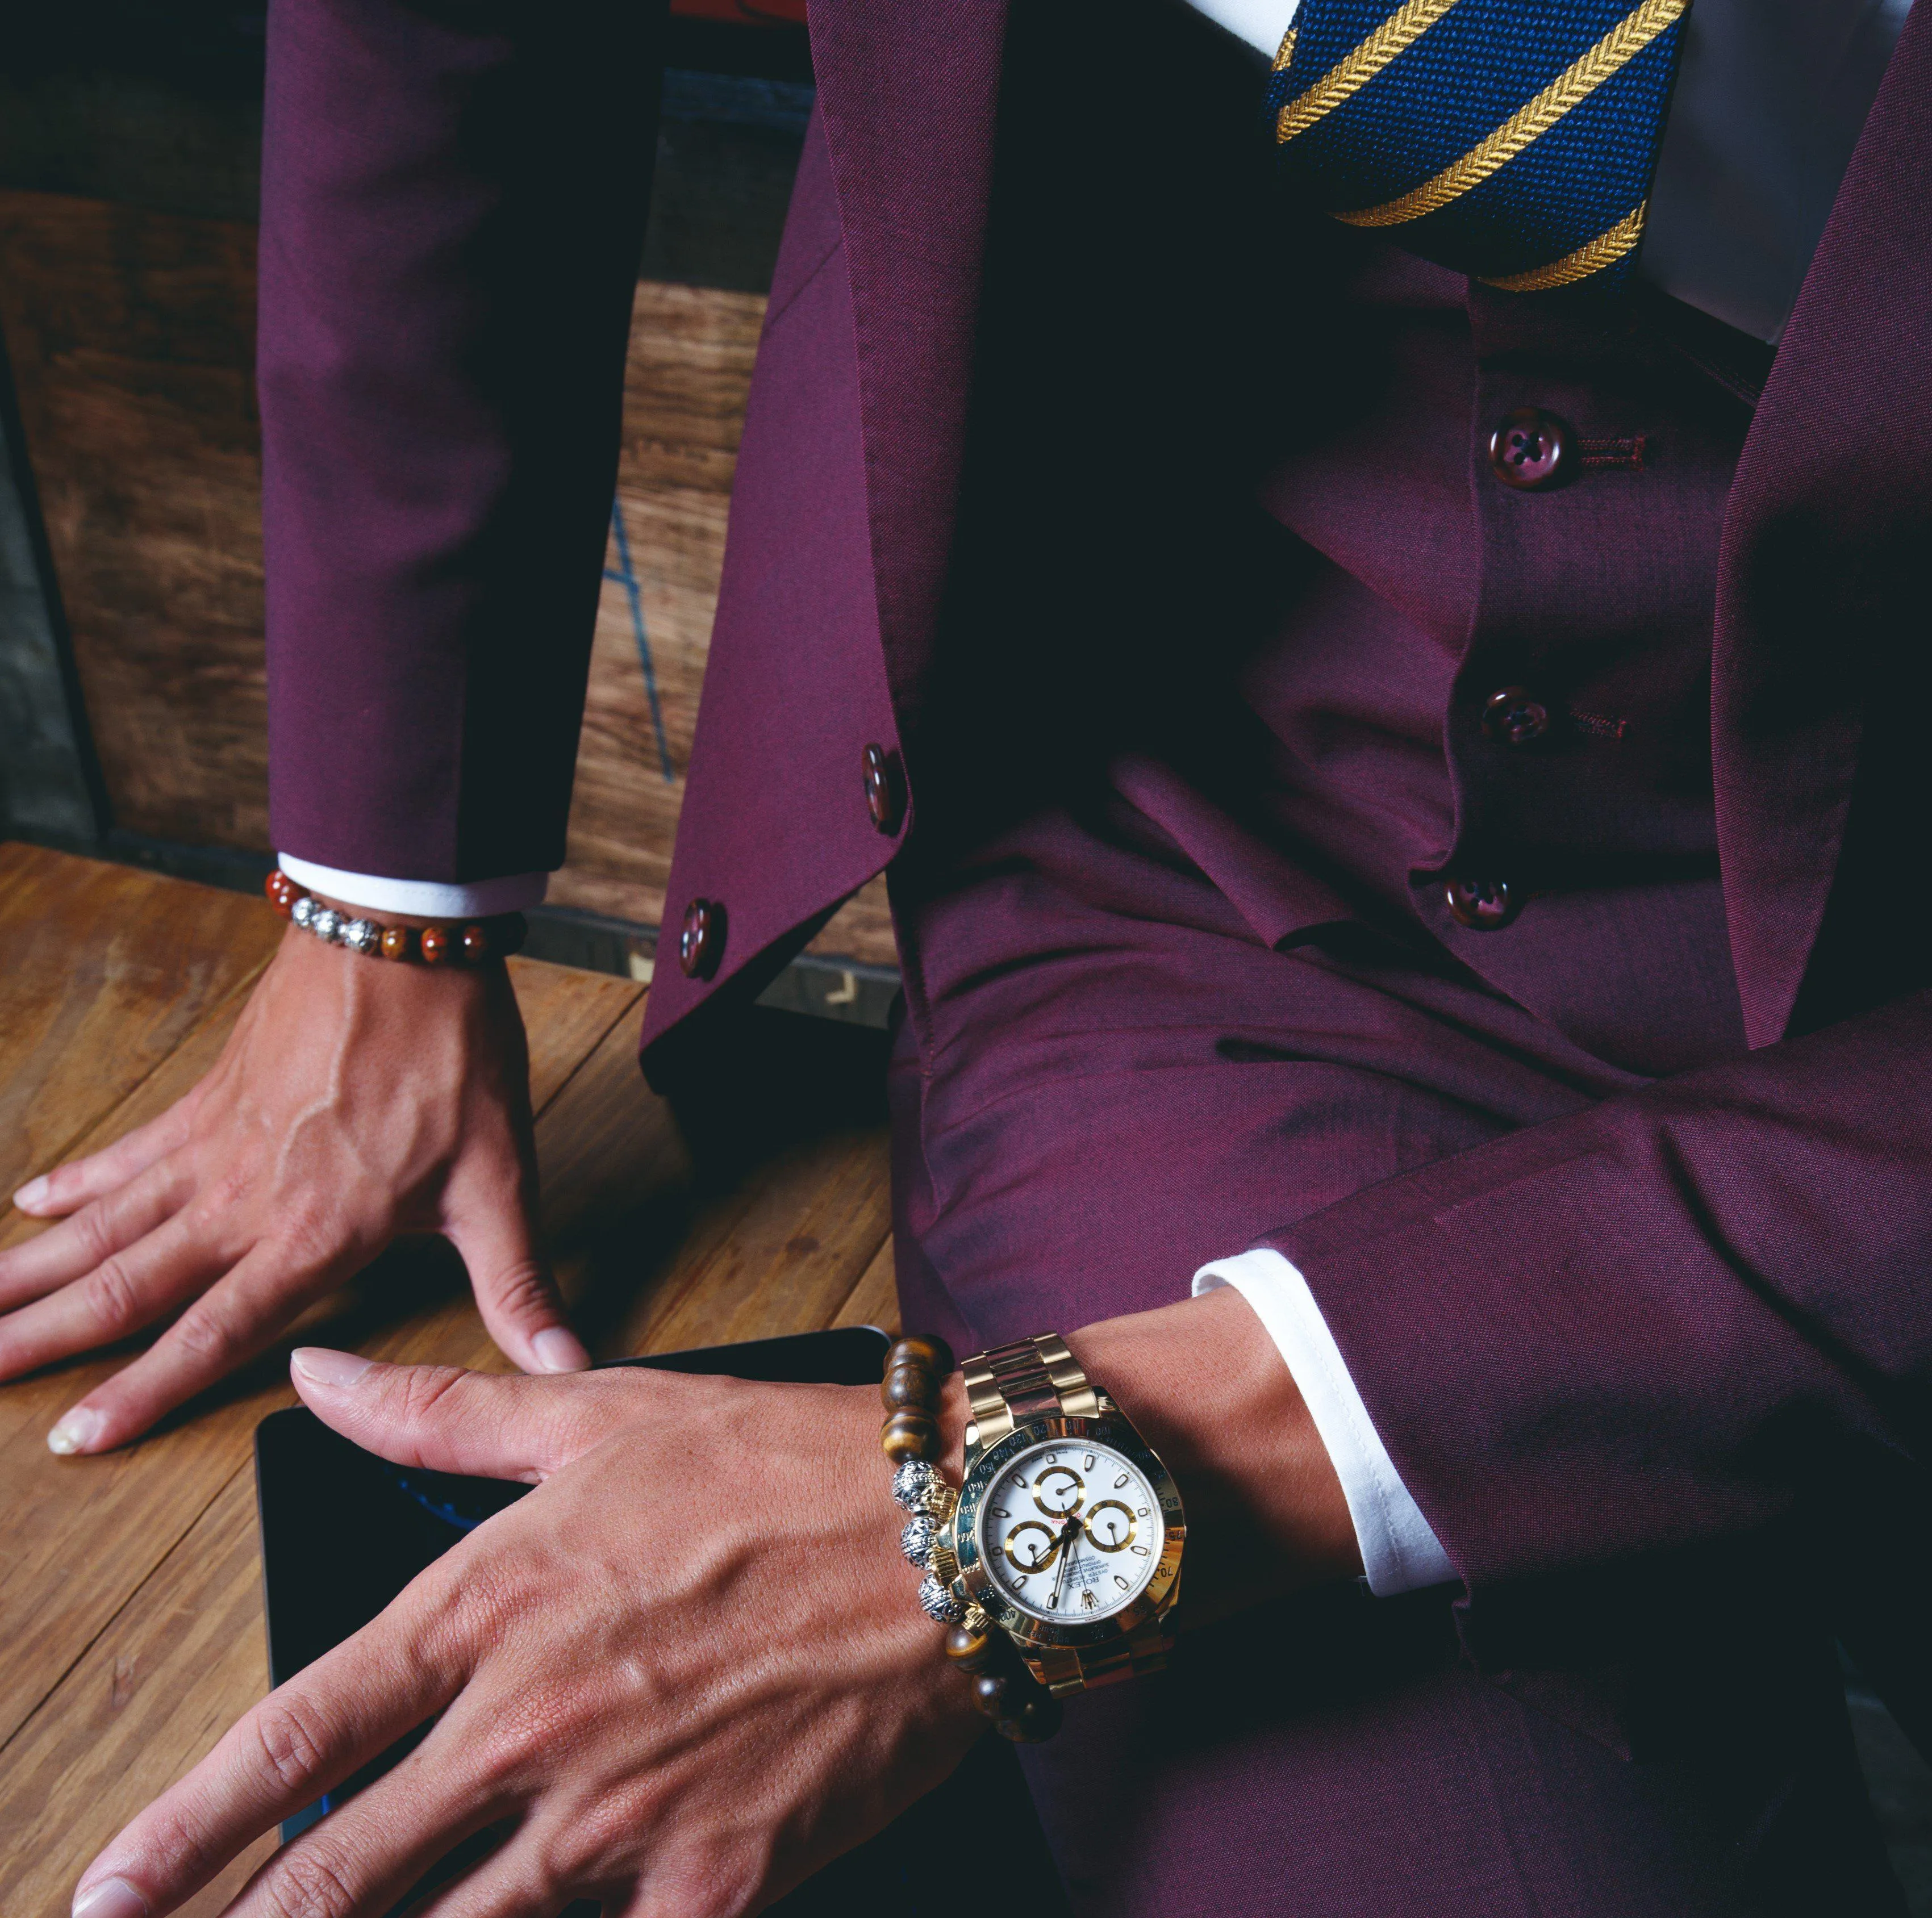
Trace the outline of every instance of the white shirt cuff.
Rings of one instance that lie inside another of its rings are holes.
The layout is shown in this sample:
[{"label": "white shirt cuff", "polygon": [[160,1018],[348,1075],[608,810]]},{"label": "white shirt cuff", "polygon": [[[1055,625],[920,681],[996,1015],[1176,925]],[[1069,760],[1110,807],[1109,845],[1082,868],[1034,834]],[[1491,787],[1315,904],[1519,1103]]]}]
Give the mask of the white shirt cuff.
[{"label": "white shirt cuff", "polygon": [[1457,1575],[1443,1548],[1394,1467],[1301,1272],[1280,1253],[1264,1247],[1204,1266],[1194,1275],[1192,1289],[1196,1296],[1226,1284],[1234,1287],[1253,1308],[1287,1364],[1340,1479],[1355,1532],[1370,1590],[1383,1598],[1455,1580]]},{"label": "white shirt cuff", "polygon": [[1298,9],[1299,0],[1191,0],[1196,9],[1273,61]]},{"label": "white shirt cuff", "polygon": [[331,899],[373,911],[430,919],[476,919],[528,909],[543,901],[549,876],[545,871],[518,874],[460,885],[385,877],[330,868],[284,853],[278,856],[280,868],[299,886]]}]

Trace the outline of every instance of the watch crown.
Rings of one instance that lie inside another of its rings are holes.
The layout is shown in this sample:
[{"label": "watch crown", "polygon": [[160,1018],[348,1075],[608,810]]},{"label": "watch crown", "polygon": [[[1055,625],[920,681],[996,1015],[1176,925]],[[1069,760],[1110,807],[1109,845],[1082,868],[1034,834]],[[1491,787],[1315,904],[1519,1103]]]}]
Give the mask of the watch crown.
[{"label": "watch crown", "polygon": [[926,1567],[941,1584],[950,1587],[958,1577],[959,1570],[958,1559],[952,1547],[935,1535],[928,1546]]}]

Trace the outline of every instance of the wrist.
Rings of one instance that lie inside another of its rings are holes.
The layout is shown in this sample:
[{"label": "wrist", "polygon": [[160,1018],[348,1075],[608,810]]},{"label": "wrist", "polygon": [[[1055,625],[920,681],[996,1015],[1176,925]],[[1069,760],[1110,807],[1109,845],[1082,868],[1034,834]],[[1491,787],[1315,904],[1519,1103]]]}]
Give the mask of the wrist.
[{"label": "wrist", "polygon": [[1186,1611],[1194,1623],[1306,1586],[1359,1575],[1362,1569],[1355,1532],[1339,1479],[1292,1374],[1250,1308],[1226,1289],[1172,1306],[1097,1323],[1069,1336],[1068,1344],[1095,1383],[1112,1396],[1166,1462],[1181,1492],[1191,1522]]}]

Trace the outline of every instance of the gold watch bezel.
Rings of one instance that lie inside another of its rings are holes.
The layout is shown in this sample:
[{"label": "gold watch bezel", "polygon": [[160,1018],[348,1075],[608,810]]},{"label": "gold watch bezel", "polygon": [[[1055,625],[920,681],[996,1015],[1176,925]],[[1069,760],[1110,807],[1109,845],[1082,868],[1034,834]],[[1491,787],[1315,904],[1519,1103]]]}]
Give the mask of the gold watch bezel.
[{"label": "gold watch bezel", "polygon": [[[1110,1407],[1096,1416],[1047,1414],[1020,1422],[999,1440],[969,1455],[958,1501],[944,1533],[960,1568],[953,1588],[964,1599],[978,1605],[1024,1653],[1061,1649],[1087,1653],[1133,1636],[1162,1617],[1174,1594],[1186,1537],[1184,1511],[1178,1490],[1160,1459],[1125,1417]],[[994,1582],[982,1559],[979,1524],[981,1503],[991,1484],[1014,1457],[1038,1444],[1057,1440],[1090,1440],[1108,1445],[1126,1457],[1146,1478],[1161,1505],[1164,1534],[1162,1551],[1146,1587],[1127,1605],[1102,1620],[1059,1623],[1037,1617],[1019,1607]]]}]

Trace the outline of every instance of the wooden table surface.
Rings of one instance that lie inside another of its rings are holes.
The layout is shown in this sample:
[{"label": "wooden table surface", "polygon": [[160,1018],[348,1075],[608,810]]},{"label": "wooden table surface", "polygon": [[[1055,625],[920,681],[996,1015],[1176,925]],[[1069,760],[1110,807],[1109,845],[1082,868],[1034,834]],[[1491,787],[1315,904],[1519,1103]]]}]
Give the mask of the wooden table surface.
[{"label": "wooden table surface", "polygon": [[[268,1689],[250,1445],[256,1421],[294,1398],[285,1381],[287,1345],[326,1339],[382,1358],[504,1368],[445,1248],[395,1248],[266,1359],[136,1445],[104,1458],[58,1460],[44,1442],[54,1419],[120,1361],[92,1358],[0,1387],[0,1913],[6,1918],[64,1918],[78,1872],[119,1825],[207,1751],[230,1722]],[[868,1090],[678,1116],[645,1087],[634,1058],[645,989],[628,981],[515,960],[512,969],[529,1032],[548,1241],[580,1326],[599,1359],[859,1323],[895,1326],[884,1125]],[[100,1147],[185,1092],[214,1059],[282,930],[260,901],[12,843],[0,844],[0,1195],[64,1158]],[[271,1848],[266,1839],[185,1909],[208,1918]],[[0,1247],[42,1228],[0,1204]],[[868,1038],[828,1026],[807,1046],[862,1045]]]}]

